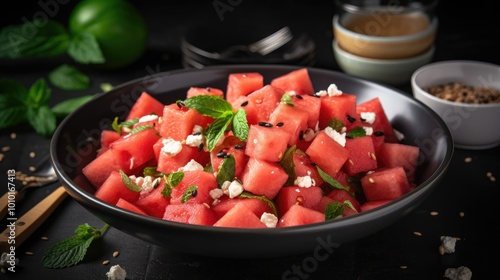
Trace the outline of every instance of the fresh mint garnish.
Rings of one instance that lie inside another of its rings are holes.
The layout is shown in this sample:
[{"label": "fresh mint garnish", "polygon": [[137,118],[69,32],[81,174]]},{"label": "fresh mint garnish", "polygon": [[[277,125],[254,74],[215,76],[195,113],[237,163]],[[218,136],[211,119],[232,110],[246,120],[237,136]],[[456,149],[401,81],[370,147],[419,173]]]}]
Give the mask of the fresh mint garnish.
[{"label": "fresh mint garnish", "polygon": [[173,188],[177,187],[184,177],[184,172],[178,171],[180,172],[174,172],[164,176],[165,184],[165,186],[162,192],[163,196],[167,198],[171,198],[171,192]]},{"label": "fresh mint garnish", "polygon": [[336,180],[318,167],[317,165],[317,170],[320,176],[331,188],[332,189],[342,189],[347,191],[350,192],[349,188],[344,186],[341,184]]},{"label": "fresh mint garnish", "polygon": [[325,209],[325,220],[329,220],[341,217],[344,211],[344,207],[342,203],[337,201],[336,201],[328,204]]},{"label": "fresh mint garnish", "polygon": [[107,223],[100,230],[85,223],[86,224],[79,225],[75,231],[75,235],[69,238],[63,240],[53,245],[42,257],[42,265],[46,268],[63,268],[75,265],[82,261],[92,241],[102,236],[109,226]]},{"label": "fresh mint garnish", "polygon": [[181,198],[181,203],[185,203],[190,199],[194,197],[196,197],[197,192],[198,188],[197,186],[193,185],[191,186],[189,186],[183,194]]},{"label": "fresh mint garnish", "polygon": [[81,72],[75,67],[67,64],[63,64],[50,72],[48,76],[50,82],[55,86],[61,89],[66,90],[81,90],[88,89],[90,85],[90,78],[86,75]]},{"label": "fresh mint garnish", "polygon": [[221,163],[218,170],[216,178],[216,183],[217,181],[219,188],[226,181],[231,181],[233,180],[235,175],[236,163],[233,155],[228,155],[228,157],[224,158]]},{"label": "fresh mint garnish", "polygon": [[130,190],[134,192],[139,192],[143,189],[137,185],[128,175],[121,170],[119,170],[119,172],[121,176],[122,181],[126,187]]},{"label": "fresh mint garnish", "polygon": [[346,137],[350,138],[361,137],[366,136],[366,132],[365,129],[359,126],[357,126],[353,128],[353,129],[346,133]]},{"label": "fresh mint garnish", "polygon": [[141,125],[136,127],[131,130],[130,130],[129,134],[134,134],[142,131],[148,129],[152,129],[155,127],[151,125]]},{"label": "fresh mint garnish", "polygon": [[335,118],[331,118],[327,124],[327,126],[328,126],[335,130],[339,132],[343,129],[344,125],[344,123],[342,121]]},{"label": "fresh mint garnish", "polygon": [[247,191],[243,191],[238,197],[243,198],[256,198],[261,200],[265,202],[269,205],[272,210],[274,215],[278,217],[278,213],[277,208],[273,201],[264,196],[256,195],[251,193]]},{"label": "fresh mint garnish", "polygon": [[134,125],[138,123],[139,119],[137,118],[122,122],[118,122],[118,116],[117,118],[116,116],[111,125],[113,130],[119,133],[120,134],[122,134],[122,129],[124,129],[126,131],[130,131]]},{"label": "fresh mint garnish", "polygon": [[243,141],[247,140],[249,128],[246,118],[246,112],[242,109],[235,112],[234,111],[230,103],[218,96],[206,95],[197,95],[181,101],[177,101],[178,106],[185,106],[188,108],[196,110],[200,114],[214,118],[215,120],[206,128],[205,133],[208,151],[212,151],[213,149],[229,128],[233,131],[234,135]]},{"label": "fresh mint garnish", "polygon": [[289,106],[293,107],[294,105],[293,97],[290,94],[286,93],[284,94],[283,94],[280,100],[281,103]]},{"label": "fresh mint garnish", "polygon": [[295,165],[293,159],[294,155],[297,150],[296,146],[295,145],[293,146],[288,148],[285,152],[282,159],[281,159],[279,163],[280,165],[288,175],[288,179],[285,185],[293,185],[295,180]]}]

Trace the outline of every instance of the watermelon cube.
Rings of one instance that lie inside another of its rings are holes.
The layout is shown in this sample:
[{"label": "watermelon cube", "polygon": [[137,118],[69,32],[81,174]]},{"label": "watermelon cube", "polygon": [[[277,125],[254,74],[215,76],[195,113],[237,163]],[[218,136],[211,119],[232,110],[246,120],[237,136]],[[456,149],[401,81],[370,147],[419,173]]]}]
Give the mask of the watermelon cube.
[{"label": "watermelon cube", "polygon": [[319,119],[319,127],[323,130],[327,125],[332,118],[342,121],[347,128],[354,120],[356,116],[356,95],[344,93],[338,96],[327,96],[320,98],[321,102],[320,114]]},{"label": "watermelon cube", "polygon": [[165,207],[165,212],[162,219],[177,222],[197,225],[212,226],[216,220],[212,212],[209,208],[202,204],[172,204]]},{"label": "watermelon cube", "polygon": [[166,138],[170,138],[174,139],[178,141],[182,141],[186,139],[188,135],[192,134],[194,126],[200,124],[203,116],[193,109],[189,109],[183,106],[179,107],[177,104],[173,103],[164,107],[162,121],[160,125],[159,132],[162,137]]},{"label": "watermelon cube", "polygon": [[301,98],[294,98],[294,107],[298,109],[302,109],[308,113],[308,117],[307,126],[310,128],[315,129],[318,124],[320,113],[321,104],[321,100],[319,97],[310,95],[301,95]]},{"label": "watermelon cube", "polygon": [[276,126],[270,127],[255,125],[250,125],[248,136],[248,139],[245,150],[245,154],[250,157],[271,162],[279,162],[282,158],[287,148],[287,144],[289,141],[290,136],[288,132]]},{"label": "watermelon cube", "polygon": [[247,121],[249,125],[256,124],[260,122],[267,122],[272,112],[273,112],[280,102],[281,98],[284,93],[281,89],[274,87],[270,85],[267,85],[251,93],[246,96],[238,98],[234,101],[231,104],[235,110],[239,108],[243,108],[247,114]]},{"label": "watermelon cube", "polygon": [[326,196],[334,200],[335,201],[342,202],[342,203],[347,200],[350,201],[354,208],[358,211],[360,211],[360,202],[352,195],[347,191],[343,189],[332,189]]},{"label": "watermelon cube", "polygon": [[153,146],[160,138],[156,130],[154,129],[146,129],[133,134],[128,134],[110,144],[110,149],[118,150],[129,153],[131,157],[130,162],[130,170],[140,166],[149,161],[155,157]]},{"label": "watermelon cube", "polygon": [[242,141],[233,135],[227,135],[224,139],[222,144],[215,147],[210,154],[210,159],[213,171],[215,172],[219,170],[220,165],[225,158],[219,156],[221,152],[225,155],[232,155],[235,160],[235,177],[240,177],[242,172],[245,167],[249,157],[245,153],[245,149],[246,143]]},{"label": "watermelon cube", "polygon": [[259,73],[255,72],[250,72],[248,73],[235,73],[229,74],[227,87],[226,92],[226,100],[231,103],[240,97],[245,96],[263,87],[264,85],[264,80],[263,76]]},{"label": "watermelon cube", "polygon": [[146,92],[142,92],[138,99],[135,102],[127,116],[126,120],[130,120],[143,117],[143,116],[153,114],[160,116],[163,114],[163,109],[165,105],[152,96]]},{"label": "watermelon cube", "polygon": [[332,177],[335,177],[336,173],[340,170],[349,157],[349,150],[348,150],[333,139],[328,136],[324,131],[320,131],[316,136],[308,148],[305,152],[316,165],[323,171]]},{"label": "watermelon cube", "polygon": [[256,195],[263,195],[272,200],[276,196],[283,185],[284,185],[288,178],[287,174],[278,163],[275,163],[261,160],[254,158],[250,158],[242,174],[243,189]]},{"label": "watermelon cube", "polygon": [[119,198],[116,204],[116,206],[121,208],[138,214],[147,215],[142,209],[133,203],[130,202],[122,198]]},{"label": "watermelon cube", "polygon": [[271,85],[280,88],[285,91],[293,91],[300,95],[306,95],[315,93],[307,68],[300,68],[302,69],[295,70],[281,76],[275,78],[271,81]]},{"label": "watermelon cube", "polygon": [[[205,203],[211,205],[212,199],[209,194],[210,190],[214,189],[218,187],[218,185],[213,174],[208,172],[202,171],[185,171],[184,176],[179,185],[173,188],[171,193],[170,204],[201,204]],[[196,187],[196,191],[192,192],[189,198],[185,201],[183,201],[183,197],[185,197],[190,188],[190,187]]]},{"label": "watermelon cube", "polygon": [[360,207],[360,212],[367,211],[381,206],[393,200],[391,199],[386,199],[388,200],[369,201],[364,202]]},{"label": "watermelon cube", "polygon": [[224,92],[221,90],[217,88],[209,87],[190,87],[187,92],[186,97],[187,98],[188,98],[199,95],[208,95],[217,96],[223,98],[224,96]]},{"label": "watermelon cube", "polygon": [[375,98],[369,100],[361,103],[356,106],[356,112],[359,114],[363,112],[371,112],[375,113],[376,117],[372,126],[375,131],[381,131],[384,133],[384,137],[386,142],[395,143],[399,142],[398,138],[397,138],[393,128],[385,112],[381,102],[379,98],[375,96]]},{"label": "watermelon cube", "polygon": [[292,146],[296,144],[302,137],[303,132],[307,127],[309,115],[306,111],[281,103],[280,103],[273,112],[269,118],[269,122],[275,126],[279,124],[279,129],[283,130],[289,134],[289,138],[288,145]]},{"label": "watermelon cube", "polygon": [[250,209],[242,203],[238,203],[233,207],[223,216],[215,222],[214,226],[219,227],[225,227],[248,228],[266,228],[266,226],[261,222],[259,217]]},{"label": "watermelon cube", "polygon": [[314,209],[321,199],[322,195],[322,189],[319,187],[313,186],[306,188],[295,186],[289,186],[285,187],[282,187],[275,199],[278,210],[278,214],[281,216],[289,210],[291,206],[297,204],[312,209]]},{"label": "watermelon cube", "polygon": [[210,162],[210,153],[206,151],[200,150],[196,147],[189,146],[184,144],[181,145],[182,149],[176,154],[169,154],[161,150],[164,145],[161,139],[155,143],[153,149],[158,161],[157,170],[164,173],[168,173],[175,172],[179,170],[179,168],[184,167],[189,161],[194,160],[203,166],[204,166]]},{"label": "watermelon cube", "polygon": [[115,205],[120,198],[130,202],[136,202],[140,195],[140,192],[135,192],[126,187],[122,180],[121,175],[118,171],[113,171],[110,175],[99,188],[94,195],[98,198],[110,204]]},{"label": "watermelon cube", "polygon": [[217,219],[219,219],[223,216],[232,208],[237,204],[243,204],[253,212],[257,217],[261,217],[261,215],[265,212],[269,213],[273,213],[273,210],[269,204],[263,200],[258,198],[240,198],[238,197],[234,198],[229,198],[228,196],[224,196],[220,198],[219,202],[212,206],[211,208],[213,212]]},{"label": "watermelon cube", "polygon": [[321,212],[296,204],[291,206],[287,212],[279,220],[277,226],[278,227],[296,226],[317,223],[325,221],[325,214]]},{"label": "watermelon cube", "polygon": [[410,187],[404,169],[401,167],[390,168],[380,169],[364,176],[361,180],[361,185],[367,201],[392,200],[400,197],[410,191]]},{"label": "watermelon cube", "polygon": [[373,141],[371,136],[361,136],[363,137],[347,138],[346,141],[345,148],[349,150],[349,157],[345,164],[344,163],[344,168],[349,175],[355,175],[359,173],[366,172],[377,169],[378,165],[374,146]]},{"label": "watermelon cube", "polygon": [[165,207],[169,205],[170,199],[166,197],[161,193],[164,189],[165,185],[165,181],[161,180],[159,185],[155,188],[145,195],[141,195],[135,204],[142,209],[149,215],[154,217],[161,218],[163,217],[165,211]]},{"label": "watermelon cube", "polygon": [[384,143],[379,150],[377,155],[377,159],[379,167],[385,167],[389,168],[401,166],[404,169],[409,182],[414,184],[415,178],[415,174],[419,158],[419,147],[415,146],[398,143]]},{"label": "watermelon cube", "polygon": [[298,177],[310,176],[312,180],[314,180],[316,186],[320,186],[323,184],[323,180],[318,171],[316,167],[308,156],[304,152],[300,151],[296,151],[293,156],[294,172],[296,177],[294,180]]},{"label": "watermelon cube", "polygon": [[91,184],[97,189],[104,183],[113,171],[117,171],[121,170],[128,174],[132,173],[131,164],[131,156],[128,151],[112,149],[107,149],[84,167],[83,166],[82,172]]}]

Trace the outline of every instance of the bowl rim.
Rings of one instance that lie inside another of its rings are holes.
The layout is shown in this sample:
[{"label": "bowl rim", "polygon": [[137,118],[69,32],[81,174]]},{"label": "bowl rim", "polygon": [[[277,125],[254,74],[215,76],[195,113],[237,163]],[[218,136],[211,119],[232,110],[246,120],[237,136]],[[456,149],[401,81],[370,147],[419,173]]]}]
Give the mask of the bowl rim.
[{"label": "bowl rim", "polygon": [[[429,93],[421,87],[417,81],[420,75],[426,71],[444,66],[462,65],[465,66],[474,66],[488,68],[492,70],[497,70],[500,74],[500,65],[488,62],[481,61],[467,60],[445,60],[427,64],[415,70],[411,77],[411,85],[415,94],[419,94],[429,99],[444,105],[460,107],[472,109],[487,108],[493,108],[500,107],[500,103],[475,104],[467,103],[462,103],[446,100],[435,96]],[[496,88],[494,89],[500,90],[500,88]]]},{"label": "bowl rim", "polygon": [[203,232],[209,234],[242,234],[254,236],[282,237],[294,236],[308,232],[325,233],[331,230],[332,223],[337,228],[344,229],[353,225],[358,225],[373,220],[379,220],[380,216],[384,216],[397,210],[402,210],[410,196],[416,198],[429,194],[428,189],[437,186],[432,184],[441,181],[453,157],[454,149],[451,133],[441,118],[433,111],[420,101],[412,98],[399,89],[350,76],[341,72],[313,67],[286,65],[267,65],[247,64],[245,65],[220,65],[208,66],[201,69],[180,69],[156,73],[154,77],[168,76],[170,77],[188,72],[198,71],[196,72],[220,70],[260,69],[258,68],[295,70],[305,68],[320,73],[334,73],[352,81],[356,81],[380,88],[386,88],[396,94],[400,94],[411,103],[415,103],[423,107],[441,127],[447,136],[445,140],[447,144],[446,152],[443,159],[427,179],[419,183],[417,187],[404,195],[374,209],[340,219],[305,225],[277,228],[248,229],[240,228],[203,226],[170,221],[160,219],[131,212],[102,201],[81,187],[65,172],[57,154],[59,143],[63,137],[64,129],[73,117],[80,112],[86,110],[93,103],[127,87],[144,81],[144,76],[118,85],[108,92],[97,96],[90,102],[84,104],[70,114],[58,125],[50,144],[50,157],[58,178],[71,196],[78,194],[77,202],[85,201],[91,205],[85,207],[92,207],[107,213],[119,213],[126,216],[127,220],[136,219],[144,224],[149,223],[159,227],[174,227],[181,230]]},{"label": "bowl rim", "polygon": [[334,30],[338,30],[343,33],[349,36],[359,40],[368,41],[379,43],[390,43],[409,42],[423,38],[437,31],[438,23],[438,17],[433,17],[428,27],[424,31],[417,33],[407,35],[397,36],[373,36],[357,33],[346,28],[339,22],[340,18],[339,14],[335,14],[332,20]]},{"label": "bowl rim", "polygon": [[365,63],[377,64],[392,65],[398,65],[402,63],[408,63],[417,62],[422,60],[428,57],[433,55],[435,51],[435,46],[431,45],[426,51],[416,56],[409,57],[405,58],[395,59],[378,59],[359,56],[346,51],[341,47],[335,37],[332,41],[333,46],[335,51],[341,55],[350,59]]}]

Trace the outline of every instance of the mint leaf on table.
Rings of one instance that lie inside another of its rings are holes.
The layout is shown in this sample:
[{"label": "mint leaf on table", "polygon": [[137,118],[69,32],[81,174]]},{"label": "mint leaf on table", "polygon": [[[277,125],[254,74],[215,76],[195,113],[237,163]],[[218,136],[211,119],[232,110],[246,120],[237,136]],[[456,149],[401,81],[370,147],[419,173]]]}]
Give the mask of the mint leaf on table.
[{"label": "mint leaf on table", "polygon": [[64,25],[52,20],[42,21],[40,18],[36,20],[17,25],[12,25],[5,27],[0,30],[0,58],[9,58],[13,59],[28,58],[37,58],[58,56],[66,53],[69,45],[69,34]]},{"label": "mint leaf on table", "polygon": [[68,99],[59,103],[55,105],[51,108],[52,112],[57,116],[61,116],[62,117],[67,115],[71,113],[80,107],[80,106],[89,101],[95,97],[95,95],[86,95],[84,96]]},{"label": "mint leaf on table", "polygon": [[90,78],[86,75],[81,72],[73,66],[67,64],[63,64],[50,72],[48,76],[50,82],[55,86],[61,89],[66,90],[81,90],[88,89],[90,85]]},{"label": "mint leaf on table", "polygon": [[28,90],[20,83],[12,80],[0,79],[0,129],[6,128],[17,124],[22,122],[26,120],[26,107],[24,102],[23,102],[28,94]]},{"label": "mint leaf on table", "polygon": [[69,44],[68,50],[68,54],[76,61],[83,64],[98,63],[104,63],[105,59],[100,48],[95,36],[88,32],[81,32],[73,35]]},{"label": "mint leaf on table", "polygon": [[46,268],[63,268],[75,265],[82,261],[87,251],[93,240],[103,235],[109,225],[105,224],[100,230],[85,223],[77,227],[75,231],[75,235],[59,242],[53,245],[42,257],[42,265]]},{"label": "mint leaf on table", "polygon": [[27,119],[30,124],[35,130],[39,134],[47,137],[51,136],[54,132],[57,126],[57,122],[55,114],[51,111],[49,107],[44,105],[37,108],[30,107],[28,110]]}]

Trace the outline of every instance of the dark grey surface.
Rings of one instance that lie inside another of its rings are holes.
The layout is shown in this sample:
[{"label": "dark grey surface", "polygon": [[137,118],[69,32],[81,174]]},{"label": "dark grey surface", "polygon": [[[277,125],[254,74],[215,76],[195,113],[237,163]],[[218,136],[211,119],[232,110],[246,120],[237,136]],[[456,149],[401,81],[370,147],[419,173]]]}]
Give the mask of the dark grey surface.
[{"label": "dark grey surface", "polygon": [[[500,177],[500,147],[481,151],[456,149],[449,170],[438,187],[420,206],[398,222],[366,238],[343,244],[325,259],[317,260],[312,253],[280,258],[241,260],[230,258],[221,259],[183,254],[147,243],[111,228],[101,240],[93,245],[87,258],[79,265],[63,269],[45,269],[40,264],[43,253],[54,243],[71,235],[79,224],[86,223],[101,228],[103,223],[71,198],[67,198],[44,224],[17,251],[20,261],[15,273],[0,274],[1,279],[106,279],[105,274],[113,264],[119,264],[127,270],[128,279],[388,279],[443,279],[445,268],[467,266],[473,271],[473,279],[490,279],[488,275],[495,274],[500,246],[497,240],[500,230],[496,217],[500,185],[487,179],[487,172]],[[107,82],[116,85],[155,73],[182,68],[179,43],[182,35],[192,26],[205,20],[220,21],[222,27],[237,29],[239,21],[259,20],[271,26],[287,23],[298,31],[306,31],[316,43],[316,67],[339,71],[331,49],[331,19],[334,12],[333,1],[291,1],[285,2],[243,1],[230,12],[226,12],[224,22],[220,20],[213,8],[213,1],[206,1],[194,7],[190,1],[133,1],[146,16],[151,28],[149,48],[144,58],[129,68],[113,72],[104,72],[82,67],[91,78],[92,89],[80,92],[53,91],[53,104],[65,98],[98,92],[100,83]],[[493,35],[497,25],[497,10],[490,4],[474,2],[441,1],[437,8],[440,22],[434,60],[467,59],[500,63],[500,38]],[[0,131],[0,147],[11,146],[0,165],[1,173],[8,169],[25,171],[38,160],[29,158],[29,153],[35,150],[40,157],[48,152],[49,140],[34,134],[27,125]],[[28,86],[67,59],[62,58],[52,61],[0,62],[0,76],[17,80]],[[13,8],[1,10],[0,26],[13,22],[21,22],[23,17],[30,18],[41,9],[36,2],[12,1]],[[17,207],[17,215],[22,215],[58,185],[54,184],[44,189],[32,190]],[[442,256],[437,251],[441,234],[461,237],[457,243],[456,252]],[[70,2],[60,6],[55,19],[66,20],[68,11],[76,3]],[[409,84],[399,88],[411,97]],[[17,139],[9,138],[12,131],[17,133]],[[121,252],[117,258],[111,257],[114,251]],[[103,265],[102,260],[110,259],[110,265]],[[471,157],[473,162],[465,163],[465,157]],[[440,215],[430,216],[430,211],[437,211]],[[33,256],[24,255],[26,251],[34,252]],[[48,236],[47,242],[39,239],[43,236]],[[461,211],[465,213],[464,217],[458,216]],[[421,237],[413,234],[421,231]],[[427,129],[420,126],[414,129]]]}]

